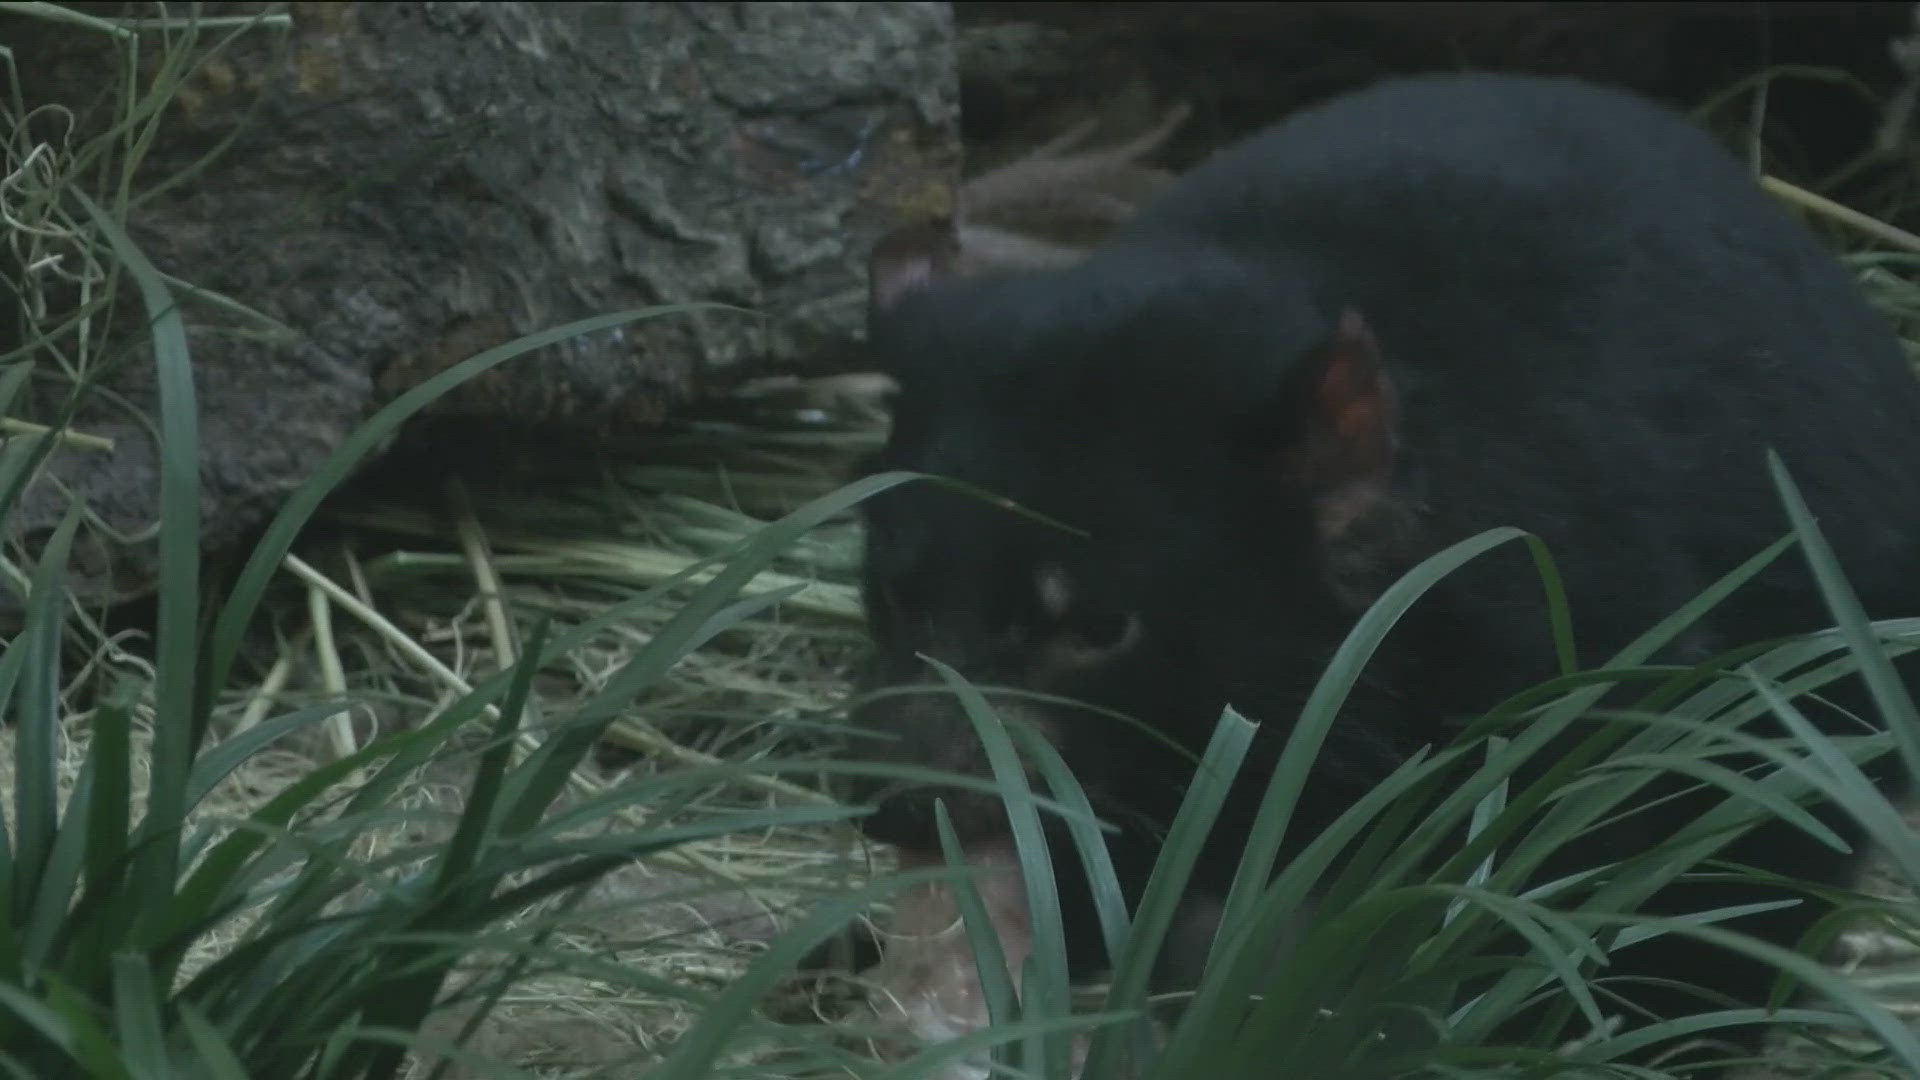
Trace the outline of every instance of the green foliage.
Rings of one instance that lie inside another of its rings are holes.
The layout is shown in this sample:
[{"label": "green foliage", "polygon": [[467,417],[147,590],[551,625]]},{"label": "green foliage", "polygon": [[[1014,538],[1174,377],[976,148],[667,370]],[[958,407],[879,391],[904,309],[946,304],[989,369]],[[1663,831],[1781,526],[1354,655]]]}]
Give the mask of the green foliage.
[{"label": "green foliage", "polygon": [[[527,913],[577,894],[611,869],[641,856],[732,831],[839,821],[848,812],[831,807],[713,813],[687,824],[621,827],[621,814],[633,806],[668,805],[735,772],[728,765],[666,774],[556,815],[567,779],[620,708],[695,648],[781,600],[789,590],[738,600],[739,588],[804,531],[902,477],[880,477],[804,506],[756,537],[563,635],[536,629],[519,664],[457,698],[429,720],[312,771],[236,822],[208,821],[204,801],[240,763],[343,707],[332,701],[293,711],[216,742],[215,705],[272,577],[319,503],[408,418],[446,392],[496,366],[571,337],[684,309],[658,308],[612,314],[529,336],[458,364],[392,402],[357,431],[280,510],[237,579],[210,610],[200,576],[197,413],[188,340],[171,284],[125,233],[126,189],[97,198],[71,181],[48,185],[45,210],[100,267],[98,305],[110,304],[118,281],[129,281],[142,302],[158,384],[161,469],[157,648],[149,671],[101,661],[73,629],[65,571],[85,509],[78,506],[41,547],[24,591],[25,624],[0,653],[0,723],[13,730],[13,806],[0,842],[0,1069],[19,1077],[382,1077],[399,1075],[423,1019],[447,1005],[449,976],[479,948],[510,959],[460,992],[488,1006],[538,951],[542,923]],[[520,729],[533,678],[597,629],[712,569],[724,562],[592,701],[536,733]],[[72,385],[62,417],[0,451],[0,514],[9,514],[91,384],[92,370],[71,360],[29,304],[27,344],[0,379],[0,409],[12,404],[36,361],[51,359]],[[371,859],[355,852],[362,837],[404,819],[390,801],[421,769],[477,740],[477,761],[447,841],[400,846]],[[773,976],[758,977],[711,1003],[711,1023],[683,1046],[678,1061],[697,1063]],[[105,138],[143,144],[168,86],[178,83],[177,48],[151,96],[131,99],[127,118]],[[58,756],[64,737],[85,733],[84,762],[63,804]],[[137,791],[136,726],[154,732],[144,794]],[[197,962],[194,951],[214,936],[233,942]]]},{"label": "green foliage", "polygon": [[[0,848],[0,893],[9,903],[0,941],[0,1061],[21,1076],[396,1076],[415,1028],[437,1007],[449,972],[468,955],[477,936],[640,855],[732,830],[839,820],[846,812],[826,807],[715,815],[694,826],[630,830],[595,828],[592,814],[549,817],[566,779],[619,707],[692,649],[782,597],[777,593],[736,602],[737,590],[787,542],[868,493],[904,479],[881,477],[803,508],[747,544],[579,714],[555,724],[517,764],[510,755],[533,674],[574,644],[536,631],[521,662],[419,725],[314,771],[227,831],[196,835],[189,815],[244,757],[340,708],[331,702],[274,718],[232,741],[209,746],[214,680],[230,664],[271,571],[314,506],[367,449],[438,393],[495,365],[567,336],[665,312],[644,310],[589,320],[482,354],[380,412],[287,504],[222,608],[211,639],[201,634],[191,362],[166,287],[106,215],[97,215],[153,311],[155,360],[164,368],[161,427],[170,441],[163,491],[159,650],[151,686],[105,670],[66,692],[91,719],[84,767],[64,807],[58,805],[55,748],[67,719],[61,692],[69,606],[63,575],[79,516],[70,515],[42,550],[27,597],[27,624],[0,655],[0,720],[16,731],[13,842]],[[450,841],[397,851],[368,866],[351,852],[361,833],[390,824],[386,799],[463,730],[483,723],[489,730]],[[155,740],[147,798],[132,798],[131,729],[135,702],[150,708]],[[622,801],[666,800],[715,780],[711,772],[685,770],[621,791]],[[239,942],[196,972],[182,967],[195,942],[236,919],[251,920]],[[349,796],[336,805],[337,787],[352,778]]]}]

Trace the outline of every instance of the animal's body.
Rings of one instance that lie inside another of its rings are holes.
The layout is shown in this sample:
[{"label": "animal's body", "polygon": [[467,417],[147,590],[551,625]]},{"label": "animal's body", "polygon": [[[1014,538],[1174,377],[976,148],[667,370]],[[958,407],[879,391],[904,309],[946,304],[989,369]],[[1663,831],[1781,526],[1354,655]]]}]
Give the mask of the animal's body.
[{"label": "animal's body", "polygon": [[[873,345],[900,383],[892,438],[873,466],[954,476],[1082,531],[1068,533],[932,484],[895,488],[870,504],[865,596],[877,649],[872,684],[928,683],[927,653],[979,683],[1044,691],[1129,715],[1197,751],[1227,704],[1263,724],[1255,754],[1194,881],[1197,900],[1223,894],[1268,766],[1327,658],[1377,593],[1421,557],[1492,526],[1515,525],[1546,540],[1565,579],[1583,664],[1597,664],[1788,529],[1764,456],[1781,453],[1873,617],[1920,615],[1920,390],[1892,332],[1832,254],[1703,132],[1652,103],[1580,82],[1463,75],[1387,83],[1298,115],[1199,166],[1080,264],[946,281],[901,255],[878,267]],[[1556,673],[1539,579],[1516,544],[1438,585],[1394,630],[1332,731],[1290,835],[1307,839],[1417,748],[1444,742],[1455,724]],[[1015,703],[1008,708],[1040,723],[1104,812],[1141,828],[1114,846],[1122,873],[1137,888],[1153,846],[1142,838],[1171,819],[1190,773],[1180,759],[1105,716]],[[1802,559],[1789,553],[1658,658],[1692,663],[1738,645],[1831,625]],[[983,774],[972,731],[951,700],[893,695],[863,709],[862,720],[895,736],[880,756]],[[1754,969],[1691,949],[1652,945],[1618,954],[1613,973],[1676,974],[1749,1000],[1766,987]],[[1842,881],[1851,861],[1788,828],[1766,827],[1728,855],[1813,881]],[[932,846],[931,792],[882,791],[868,832],[910,846]],[[1701,805],[1679,801],[1594,841],[1622,851],[1657,842]],[[1002,826],[990,802],[946,791],[962,832],[984,837]],[[1738,926],[1788,943],[1821,911],[1810,904]],[[1672,911],[1758,895],[1745,886],[1662,897]]]}]

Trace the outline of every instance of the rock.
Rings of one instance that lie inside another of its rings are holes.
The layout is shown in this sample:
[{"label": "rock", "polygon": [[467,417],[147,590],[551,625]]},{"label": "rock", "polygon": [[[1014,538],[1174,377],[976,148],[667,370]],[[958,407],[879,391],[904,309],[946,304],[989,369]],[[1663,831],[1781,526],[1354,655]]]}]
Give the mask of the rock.
[{"label": "rock", "polygon": [[[291,4],[291,29],[241,32],[185,79],[148,154],[137,189],[180,173],[232,135],[211,165],[138,205],[129,231],[162,271],[258,313],[207,302],[187,302],[200,403],[206,544],[217,551],[245,537],[376,405],[476,351],[573,320],[662,302],[719,301],[763,312],[682,314],[578,338],[509,364],[440,403],[441,414],[593,430],[637,427],[757,369],[821,370],[862,333],[866,255],[875,238],[901,221],[950,214],[959,170],[951,13],[940,3],[483,4],[476,3]],[[152,377],[137,298],[129,288],[117,303],[116,346],[128,354],[108,383],[128,406],[94,401],[76,427],[114,439],[112,453],[62,448],[51,470],[114,529],[136,535],[155,519]],[[19,58],[28,106],[58,103],[78,112],[75,139],[48,138],[48,153],[69,153],[111,121],[101,73],[116,70],[108,36],[56,20],[0,16],[0,36]],[[95,537],[75,568],[83,595],[125,599],[152,587],[153,544],[108,544]],[[51,528],[67,502],[55,485],[41,482],[11,518],[25,537]],[[47,326],[79,305],[75,290],[53,288]],[[263,4],[210,4],[205,16],[257,13]],[[65,388],[43,380],[41,416]],[[226,31],[201,30],[200,52]]]}]

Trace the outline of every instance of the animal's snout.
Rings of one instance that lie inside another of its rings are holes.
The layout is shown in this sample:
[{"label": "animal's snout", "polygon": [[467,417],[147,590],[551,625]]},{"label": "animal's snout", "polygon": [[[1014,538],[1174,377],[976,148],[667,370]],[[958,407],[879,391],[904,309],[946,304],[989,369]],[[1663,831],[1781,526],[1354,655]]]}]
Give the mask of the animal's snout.
[{"label": "animal's snout", "polygon": [[[1004,837],[1009,832],[1000,795],[982,788],[994,779],[976,730],[951,692],[932,688],[925,690],[891,690],[871,696],[854,709],[853,718],[859,734],[848,756],[875,771],[853,775],[841,787],[842,798],[849,803],[873,806],[873,812],[860,820],[863,833],[875,840],[915,850],[932,851],[939,847],[936,803],[944,803],[958,838],[965,843]],[[955,778],[973,782],[971,787],[953,782]]]},{"label": "animal's snout", "polygon": [[861,831],[871,839],[913,851],[935,851],[939,845],[937,807],[944,803],[959,843],[966,845],[1003,838],[1009,834],[1003,803],[997,796],[959,788],[905,785],[879,791],[874,812],[861,819]]}]

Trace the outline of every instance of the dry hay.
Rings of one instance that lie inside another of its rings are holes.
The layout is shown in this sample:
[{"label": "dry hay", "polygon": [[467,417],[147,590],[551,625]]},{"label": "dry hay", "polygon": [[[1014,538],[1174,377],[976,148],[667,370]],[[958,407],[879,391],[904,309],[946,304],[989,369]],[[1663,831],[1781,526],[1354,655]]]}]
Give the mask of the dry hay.
[{"label": "dry hay", "polygon": [[[782,421],[678,426],[649,441],[646,465],[492,483],[476,475],[441,508],[349,499],[329,509],[330,528],[288,561],[222,711],[216,737],[310,703],[347,697],[351,709],[246,761],[195,810],[190,829],[239,820],[317,766],[366,743],[375,733],[413,727],[510,661],[539,617],[568,628],[730,546],[779,513],[840,484],[850,456],[872,446],[882,432],[872,408],[797,408],[787,399]],[[687,657],[655,690],[622,708],[602,751],[577,771],[568,803],[674,767],[758,759],[792,750],[839,705],[860,639],[852,525],[839,521],[794,546],[744,594],[804,582],[804,591]],[[683,845],[613,873],[593,888],[546,947],[615,964],[672,985],[720,991],[814,898],[865,881],[884,860],[843,827],[766,829]],[[695,1020],[684,1004],[610,979],[547,972],[521,981],[477,1031],[472,1048],[543,1077],[629,1076]],[[560,717],[595,696],[676,609],[685,589],[590,638],[537,678],[527,726]],[[425,767],[390,807],[396,823],[358,836],[353,855],[368,862],[407,849],[430,850],[450,832],[474,758],[458,746]],[[638,806],[620,825],[674,825],[726,810],[825,802],[807,781],[763,775],[693,793],[660,819]],[[142,673],[144,641],[111,638],[82,617],[96,659],[69,681],[85,687],[100,663]],[[89,737],[89,715],[71,707],[55,752],[63,803],[81,769]],[[251,926],[245,915],[226,921],[195,943],[183,978],[234,947]],[[847,1020],[851,993],[804,994],[780,1006],[795,1019]],[[134,714],[135,813],[144,807],[153,713],[144,702]],[[0,730],[0,797],[12,793],[12,729]],[[428,1029],[450,1038],[464,1018],[456,1011]],[[765,389],[739,400],[743,413],[763,412]],[[735,1061],[779,1049],[745,1042]],[[818,399],[821,385],[784,388]],[[480,970],[500,958],[475,955]]]},{"label": "dry hay", "polygon": [[[879,384],[843,379],[750,387],[733,402],[737,420],[679,424],[647,439],[634,455],[647,464],[608,464],[585,471],[546,461],[496,483],[472,474],[441,510],[422,509],[418,502],[343,505],[330,518],[348,530],[330,557],[334,577],[394,628],[375,632],[364,622],[341,634],[340,651],[377,660],[353,665],[355,687],[404,704],[389,711],[418,717],[456,686],[493,673],[540,616],[552,617],[557,632],[734,545],[767,521],[843,483],[853,457],[875,446],[884,429],[870,396]],[[577,796],[674,767],[804,753],[811,726],[828,722],[846,692],[846,673],[861,644],[852,522],[825,525],[782,555],[743,595],[802,583],[803,591],[681,661],[663,684],[622,710],[601,753],[576,776]],[[716,991],[729,984],[814,897],[864,881],[880,863],[850,828],[764,830],[681,847],[616,872],[595,888],[554,944],[677,985]],[[605,979],[551,973],[518,985],[481,1027],[473,1048],[542,1076],[628,1075],[670,1043],[696,1019],[683,1004]],[[677,608],[671,598],[597,635],[536,681],[536,715],[557,717],[596,694]],[[675,810],[677,821],[722,810],[822,801],[803,780],[766,777],[704,791]],[[804,988],[774,1006],[786,1019],[858,1020],[843,988],[816,998]],[[393,634],[404,634],[442,662],[441,673],[408,659]],[[778,1049],[749,1040],[730,1056],[738,1067]]]}]

